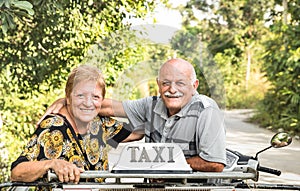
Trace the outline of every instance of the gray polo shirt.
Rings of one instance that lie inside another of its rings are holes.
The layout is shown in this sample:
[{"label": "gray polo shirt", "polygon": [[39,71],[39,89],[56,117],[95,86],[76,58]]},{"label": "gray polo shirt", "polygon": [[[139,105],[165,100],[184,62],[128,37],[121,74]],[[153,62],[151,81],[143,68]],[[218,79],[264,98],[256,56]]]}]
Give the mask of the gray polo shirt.
[{"label": "gray polo shirt", "polygon": [[195,94],[192,98],[190,102],[182,108],[180,112],[170,117],[168,117],[166,108],[161,98],[159,96],[156,101],[151,97],[141,98],[143,99],[124,101],[123,106],[130,122],[132,123],[134,130],[143,130],[145,133],[145,142],[173,142],[178,144],[181,148],[186,158],[198,155],[205,160],[213,162],[218,162],[226,164],[226,151],[224,115],[218,107],[215,101],[204,95]]}]

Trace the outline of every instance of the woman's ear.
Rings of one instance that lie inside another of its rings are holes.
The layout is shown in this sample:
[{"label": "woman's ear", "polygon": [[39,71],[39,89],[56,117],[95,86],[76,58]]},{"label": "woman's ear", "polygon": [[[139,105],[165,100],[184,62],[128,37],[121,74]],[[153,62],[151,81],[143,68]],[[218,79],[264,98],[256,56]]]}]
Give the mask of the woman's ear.
[{"label": "woman's ear", "polygon": [[69,98],[65,98],[65,105],[69,105],[70,103],[70,99]]}]

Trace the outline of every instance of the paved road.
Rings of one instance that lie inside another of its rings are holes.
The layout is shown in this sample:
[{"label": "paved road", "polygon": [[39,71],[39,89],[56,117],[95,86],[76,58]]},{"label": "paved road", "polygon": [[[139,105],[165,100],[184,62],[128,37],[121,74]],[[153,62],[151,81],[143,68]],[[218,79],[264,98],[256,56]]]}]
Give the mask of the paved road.
[{"label": "paved road", "polygon": [[[227,129],[227,140],[228,148],[235,150],[248,155],[255,156],[256,152],[262,150],[270,145],[270,140],[274,134],[274,133],[266,129],[260,128],[256,125],[249,123],[244,121],[252,114],[247,110],[232,110],[230,111],[225,111],[225,121]],[[295,184],[300,185],[300,141],[294,139],[291,145],[287,147],[281,148],[272,148],[260,154],[258,157],[260,161],[260,165],[277,169],[282,171],[282,174],[279,176],[273,175],[266,173],[261,172],[259,182],[266,183],[276,183]]]}]

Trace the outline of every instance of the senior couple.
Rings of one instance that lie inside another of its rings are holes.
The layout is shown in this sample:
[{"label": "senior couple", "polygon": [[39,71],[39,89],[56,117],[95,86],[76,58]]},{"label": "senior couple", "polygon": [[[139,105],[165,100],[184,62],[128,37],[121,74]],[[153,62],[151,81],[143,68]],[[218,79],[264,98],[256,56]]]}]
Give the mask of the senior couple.
[{"label": "senior couple", "polygon": [[[47,171],[51,170],[57,174],[59,181],[78,183],[80,179],[80,174],[85,170],[108,170],[108,159],[107,152],[110,146],[116,147],[118,143],[139,140],[145,136],[145,142],[170,142],[177,143],[183,151],[187,162],[194,171],[215,172],[221,172],[226,164],[225,149],[225,132],[224,119],[222,113],[214,100],[204,95],[198,94],[196,90],[199,84],[194,68],[188,61],[177,58],[173,58],[164,63],[159,70],[157,81],[160,95],[156,97],[147,97],[136,100],[118,101],[105,98],[105,83],[103,75],[96,67],[85,65],[80,66],[74,69],[68,78],[65,90],[65,99],[58,100],[48,110],[40,122],[35,132],[19,157],[11,165],[11,181],[31,182],[44,177]],[[129,118],[129,124],[118,122],[110,116]],[[94,181],[103,182],[102,178]]]}]

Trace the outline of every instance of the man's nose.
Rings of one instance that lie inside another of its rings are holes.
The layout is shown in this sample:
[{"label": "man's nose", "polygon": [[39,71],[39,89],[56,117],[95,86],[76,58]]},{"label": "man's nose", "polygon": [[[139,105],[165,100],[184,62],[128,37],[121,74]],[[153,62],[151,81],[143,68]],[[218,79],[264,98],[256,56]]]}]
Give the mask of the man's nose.
[{"label": "man's nose", "polygon": [[172,94],[173,93],[177,92],[177,87],[175,82],[171,82],[170,87],[169,85],[169,90]]}]

